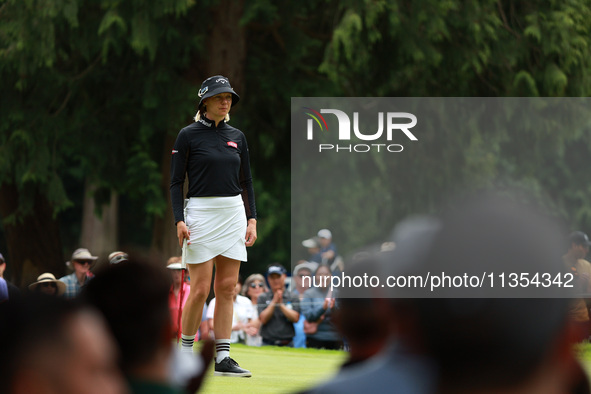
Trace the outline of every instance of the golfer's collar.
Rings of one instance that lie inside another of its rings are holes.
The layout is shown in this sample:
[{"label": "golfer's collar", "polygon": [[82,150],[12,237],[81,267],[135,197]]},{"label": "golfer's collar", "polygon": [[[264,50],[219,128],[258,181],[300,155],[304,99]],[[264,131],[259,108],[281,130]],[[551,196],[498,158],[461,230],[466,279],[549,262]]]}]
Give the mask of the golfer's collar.
[{"label": "golfer's collar", "polygon": [[215,121],[214,121],[207,118],[200,118],[197,122],[203,126],[210,129],[219,129],[224,128],[226,127],[226,123],[224,120],[220,121],[217,127],[216,128]]}]

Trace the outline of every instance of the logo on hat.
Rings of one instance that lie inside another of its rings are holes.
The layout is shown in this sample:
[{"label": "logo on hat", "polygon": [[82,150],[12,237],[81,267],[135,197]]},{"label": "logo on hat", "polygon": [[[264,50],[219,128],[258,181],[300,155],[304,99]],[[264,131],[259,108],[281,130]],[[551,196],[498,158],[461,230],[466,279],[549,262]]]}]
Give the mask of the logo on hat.
[{"label": "logo on hat", "polygon": [[232,106],[236,105],[240,99],[240,98],[232,88],[230,84],[229,79],[225,77],[220,75],[216,75],[208,78],[202,83],[201,88],[198,93],[200,98],[199,107],[200,109],[206,99],[221,93],[232,93]]},{"label": "logo on hat", "polygon": [[269,267],[267,271],[267,275],[277,274],[281,275],[286,274],[286,271],[284,267],[280,265],[273,265]]}]

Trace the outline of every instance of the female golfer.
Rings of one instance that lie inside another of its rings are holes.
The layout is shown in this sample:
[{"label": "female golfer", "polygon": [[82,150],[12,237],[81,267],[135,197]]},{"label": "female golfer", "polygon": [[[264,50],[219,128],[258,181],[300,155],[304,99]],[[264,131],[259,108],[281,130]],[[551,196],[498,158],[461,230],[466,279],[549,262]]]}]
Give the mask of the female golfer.
[{"label": "female golfer", "polygon": [[[230,338],[233,314],[233,292],[238,278],[240,263],[247,260],[246,247],[253,245],[256,240],[256,211],[246,138],[241,131],[227,124],[230,109],[241,99],[231,87],[228,78],[219,75],[205,79],[199,91],[199,107],[194,123],[182,129],[179,133],[172,152],[171,173],[171,198],[180,246],[187,239],[186,261],[191,279],[191,290],[181,317],[182,341],[182,350],[192,352],[193,341],[202,316],[203,307],[209,292],[214,263],[216,267],[214,286],[216,305],[214,313],[216,349],[215,375],[251,377],[251,372],[242,368],[230,357]],[[184,210],[183,188],[186,173],[188,180],[187,204]]]}]

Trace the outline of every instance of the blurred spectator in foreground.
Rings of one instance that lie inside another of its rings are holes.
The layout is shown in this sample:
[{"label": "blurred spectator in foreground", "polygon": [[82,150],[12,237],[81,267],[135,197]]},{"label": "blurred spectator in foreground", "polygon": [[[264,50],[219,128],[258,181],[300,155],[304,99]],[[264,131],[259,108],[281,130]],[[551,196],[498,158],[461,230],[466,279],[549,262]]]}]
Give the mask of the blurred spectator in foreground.
[{"label": "blurred spectator in foreground", "polygon": [[101,316],[93,310],[75,302],[35,293],[30,293],[0,305],[0,372],[0,392],[7,394],[26,394],[49,393],[72,394],[122,394],[128,392],[126,386],[116,363],[116,348]]},{"label": "blurred spectator in foreground", "polygon": [[[591,264],[585,258],[589,250],[590,241],[587,235],[580,231],[575,231],[568,236],[569,246],[567,253],[563,257],[563,261],[566,268],[567,272],[572,274],[574,278],[574,285],[578,294],[591,294]],[[579,339],[582,340],[588,339],[591,333],[591,325],[589,313],[589,308],[591,303],[588,298],[578,298],[571,301],[570,317],[579,329]]]},{"label": "blurred spectator in foreground", "polygon": [[[250,299],[239,294],[242,288],[242,277],[239,275],[233,296],[233,310],[232,329],[230,337],[231,343],[246,343],[246,339],[248,335],[252,336],[257,334],[259,329],[260,324],[258,320],[257,315]],[[214,313],[216,305],[216,298],[213,298],[207,308],[207,319],[209,323],[209,328],[212,333],[214,329]]]},{"label": "blurred spectator in foreground", "polygon": [[169,258],[167,262],[167,268],[170,274],[172,283],[170,287],[168,299],[173,331],[173,338],[180,338],[180,317],[181,315],[190,291],[190,287],[187,283],[183,281],[183,271],[187,271],[182,266],[180,257],[175,256]]},{"label": "blurred spectator in foreground", "polygon": [[336,350],[342,348],[342,341],[331,319],[333,309],[335,306],[335,297],[330,288],[331,284],[331,272],[330,267],[326,264],[321,264],[316,271],[314,283],[317,286],[309,288],[304,294],[301,304],[301,309],[302,313],[305,317],[304,326],[304,331],[306,335],[306,346],[309,348],[322,348]]},{"label": "blurred spectator in foreground", "polygon": [[129,257],[127,253],[120,251],[115,251],[108,255],[109,264],[116,264],[130,260],[129,259]]},{"label": "blurred spectator in foreground", "polygon": [[[293,293],[299,297],[300,301],[303,300],[304,292],[310,288],[313,275],[318,265],[317,263],[312,263],[305,261],[300,261],[295,267],[293,271],[292,281]],[[306,319],[302,312],[298,321],[294,325],[295,332],[294,341],[294,348],[306,348],[306,334],[304,331],[304,323]],[[305,281],[304,278],[308,278]]]},{"label": "blurred spectator in foreground", "polygon": [[53,274],[49,273],[42,273],[37,279],[37,281],[29,285],[29,290],[34,292],[41,293],[53,296],[60,296],[64,294],[66,289],[66,285],[61,281],[57,280]]},{"label": "blurred spectator in foreground", "polygon": [[258,298],[258,305],[259,319],[261,322],[261,334],[263,341],[263,345],[286,346],[292,347],[295,333],[293,324],[299,320],[300,311],[299,298],[285,289],[286,269],[281,265],[276,263],[269,266],[267,273],[267,277],[271,291],[263,294]]},{"label": "blurred spectator in foreground", "polygon": [[6,279],[4,275],[5,271],[7,267],[7,264],[3,255],[0,252],[0,278],[2,278],[5,280],[8,292],[8,296],[9,298],[13,298],[19,295],[21,293],[20,292],[19,288],[7,280]]},{"label": "blurred spectator in foreground", "polygon": [[247,297],[251,302],[256,319],[259,321],[259,329],[253,336],[247,333],[246,344],[250,346],[262,346],[262,338],[260,334],[260,321],[258,318],[258,309],[257,304],[259,296],[269,290],[266,286],[264,276],[260,274],[250,274],[245,281],[244,285],[242,288],[241,294]]},{"label": "blurred spectator in foreground", "polygon": [[[368,287],[369,288],[354,289],[344,288],[340,290],[337,301],[338,307],[334,311],[332,318],[335,326],[345,342],[345,348],[348,352],[348,358],[341,368],[345,369],[367,360],[376,355],[386,347],[389,341],[390,325],[387,306],[388,300],[384,298],[384,294],[379,289]],[[371,276],[379,275],[379,265],[377,259],[367,252],[354,255],[351,263],[347,269],[347,275],[361,277],[365,275]]]},{"label": "blurred spectator in foreground", "polygon": [[179,353],[171,340],[173,336],[168,300],[170,283],[164,269],[147,263],[142,263],[131,260],[123,264],[111,265],[101,272],[86,286],[81,295],[83,299],[96,307],[104,316],[119,346],[120,352],[119,364],[128,381],[132,393],[179,393],[185,391],[192,394],[199,388],[207,367],[213,356],[213,345],[211,341],[203,345],[204,359],[199,358],[191,353]]},{"label": "blurred spectator in foreground", "polygon": [[71,259],[65,264],[75,271],[74,272],[59,279],[66,284],[66,290],[63,297],[70,299],[75,298],[80,293],[82,289],[92,278],[94,276],[90,270],[98,257],[96,256],[92,256],[88,249],[80,248],[73,252]]},{"label": "blurred spectator in foreground", "polygon": [[[568,317],[568,298],[408,298],[394,298],[401,289],[391,289],[389,313],[394,341],[380,356],[347,369],[333,380],[309,391],[315,393],[393,392],[398,393],[568,393],[589,392],[587,378],[576,359],[573,347],[576,333]],[[409,219],[395,236],[396,250],[381,257],[384,275],[400,275],[418,267],[433,272],[444,267],[489,269],[493,267],[514,272],[557,272],[562,248],[562,227],[526,206],[495,196],[483,196],[462,202],[461,208],[429,221]]]}]

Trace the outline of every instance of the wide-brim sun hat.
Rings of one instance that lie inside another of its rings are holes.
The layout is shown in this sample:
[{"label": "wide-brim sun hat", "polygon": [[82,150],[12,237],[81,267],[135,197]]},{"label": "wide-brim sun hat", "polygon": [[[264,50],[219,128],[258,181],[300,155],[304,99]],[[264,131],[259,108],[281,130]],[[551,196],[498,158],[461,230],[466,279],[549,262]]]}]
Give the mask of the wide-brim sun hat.
[{"label": "wide-brim sun hat", "polygon": [[77,248],[73,253],[70,260],[66,262],[66,266],[67,266],[72,269],[74,269],[73,262],[76,261],[80,262],[81,261],[90,261],[91,263],[91,267],[92,267],[98,258],[98,256],[92,256],[88,249],[84,248]]},{"label": "wide-brim sun hat", "polygon": [[57,296],[64,294],[66,287],[65,283],[56,279],[54,275],[50,273],[44,273],[39,275],[36,282],[30,284],[28,288],[33,291],[40,285],[44,283],[55,283],[57,287]]},{"label": "wide-brim sun hat", "polygon": [[217,75],[208,78],[203,82],[197,96],[200,96],[199,107],[200,109],[204,100],[215,95],[223,93],[232,93],[232,102],[231,107],[238,103],[240,96],[233,90],[227,77],[221,75]]},{"label": "wide-brim sun hat", "polygon": [[314,275],[317,269],[319,264],[315,262],[304,262],[295,266],[295,267],[293,271],[293,276],[297,276],[298,272],[303,269],[306,269],[310,271],[311,275]]}]

